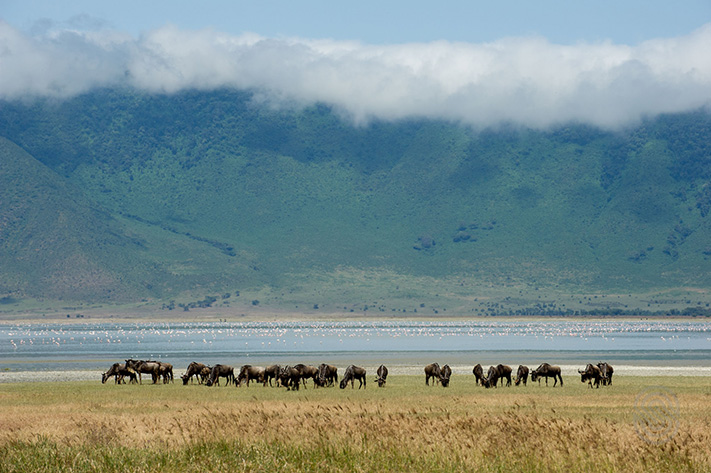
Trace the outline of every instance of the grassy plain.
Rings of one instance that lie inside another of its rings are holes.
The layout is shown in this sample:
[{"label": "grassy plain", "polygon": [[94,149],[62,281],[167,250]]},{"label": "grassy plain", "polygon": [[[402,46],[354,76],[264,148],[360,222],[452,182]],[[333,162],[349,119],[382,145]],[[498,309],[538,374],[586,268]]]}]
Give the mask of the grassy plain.
[{"label": "grassy plain", "polygon": [[[711,470],[711,379],[700,377],[617,377],[611,387],[591,389],[569,376],[563,389],[534,385],[486,390],[475,386],[472,377],[453,377],[450,388],[426,387],[421,376],[391,376],[386,387],[379,390],[369,375],[367,389],[308,389],[295,392],[253,385],[248,388],[169,385],[120,385],[78,382],[0,384],[0,471],[349,471],[482,471],[639,472],[662,471],[703,472]],[[645,406],[654,392],[672,401],[665,410]]]}]

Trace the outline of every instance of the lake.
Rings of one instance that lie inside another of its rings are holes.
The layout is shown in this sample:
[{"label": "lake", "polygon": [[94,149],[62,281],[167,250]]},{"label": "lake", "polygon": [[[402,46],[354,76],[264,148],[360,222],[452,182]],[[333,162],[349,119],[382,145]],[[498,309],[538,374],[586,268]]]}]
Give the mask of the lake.
[{"label": "lake", "polygon": [[711,366],[711,323],[690,321],[576,321],[395,321],[200,323],[138,323],[126,324],[104,323],[69,324],[0,324],[0,371],[83,370],[104,370],[113,363],[128,358],[165,360],[173,364],[177,375],[192,361],[229,364],[233,366],[330,362],[343,367],[351,363],[372,366],[384,363],[397,367],[416,367],[433,361],[458,367],[460,371],[479,363],[485,366],[498,363],[535,365],[544,361],[558,364],[583,367],[588,362],[606,361],[617,365],[699,367],[708,370]]}]

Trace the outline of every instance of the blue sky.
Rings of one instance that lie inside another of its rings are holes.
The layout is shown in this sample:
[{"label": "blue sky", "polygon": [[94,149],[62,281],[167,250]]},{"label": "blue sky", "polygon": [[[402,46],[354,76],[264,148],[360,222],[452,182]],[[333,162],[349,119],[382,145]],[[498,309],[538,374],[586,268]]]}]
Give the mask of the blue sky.
[{"label": "blue sky", "polygon": [[678,2],[666,0],[498,0],[494,1],[456,0],[439,2],[410,0],[361,0],[348,2],[329,0],[208,0],[199,2],[192,0],[125,0],[118,2],[94,0],[1,0],[0,17],[17,28],[28,30],[41,19],[68,25],[71,21],[76,26],[82,15],[84,24],[90,19],[103,22],[106,26],[136,35],[171,23],[183,29],[199,29],[209,27],[231,34],[251,32],[270,37],[296,36],[306,38],[354,40],[375,44],[441,41],[486,42],[510,36],[543,36],[553,43],[570,44],[580,41],[610,41],[631,45],[653,38],[679,36],[696,29],[711,20],[711,0],[685,0]]},{"label": "blue sky", "polygon": [[574,120],[610,129],[633,124],[645,117],[711,107],[711,0],[668,1],[652,0],[525,0],[420,2],[416,1],[233,0],[180,1],[154,0],[94,1],[0,0],[0,100],[36,96],[70,97],[98,87],[127,86],[154,93],[168,94],[190,89],[240,88],[253,91],[256,99],[277,106],[300,106],[318,102],[329,104],[356,124],[374,119],[435,118],[482,127],[507,122],[541,129]]}]

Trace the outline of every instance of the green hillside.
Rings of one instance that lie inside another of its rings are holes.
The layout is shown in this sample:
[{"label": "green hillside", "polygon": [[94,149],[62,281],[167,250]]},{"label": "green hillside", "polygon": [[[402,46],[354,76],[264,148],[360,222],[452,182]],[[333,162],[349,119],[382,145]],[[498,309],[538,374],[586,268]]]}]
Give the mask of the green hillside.
[{"label": "green hillside", "polygon": [[143,95],[128,91],[102,90],[63,102],[45,101],[0,104],[1,168],[0,183],[1,292],[19,297],[127,301],[143,299],[168,300],[184,295],[243,290],[261,295],[276,305],[318,303],[341,307],[407,297],[430,305],[440,297],[465,305],[477,288],[488,287],[503,299],[520,295],[525,288],[550,288],[561,293],[636,293],[679,288],[705,288],[711,281],[711,118],[704,112],[660,117],[623,132],[608,132],[577,124],[544,132],[507,127],[476,131],[457,124],[420,120],[354,126],[324,105],[276,110],[254,100],[248,92],[188,92],[175,95]]}]

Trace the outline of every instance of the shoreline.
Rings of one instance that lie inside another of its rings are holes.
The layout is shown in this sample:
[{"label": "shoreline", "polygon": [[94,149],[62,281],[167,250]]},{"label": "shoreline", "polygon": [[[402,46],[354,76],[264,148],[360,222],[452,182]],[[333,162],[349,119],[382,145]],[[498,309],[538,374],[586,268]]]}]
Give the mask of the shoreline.
[{"label": "shoreline", "polygon": [[76,325],[98,323],[127,324],[139,324],[144,325],[162,323],[170,324],[207,323],[262,323],[289,322],[401,322],[405,321],[424,322],[486,322],[497,321],[520,322],[568,322],[583,321],[587,322],[666,321],[711,322],[708,317],[683,315],[641,315],[637,316],[625,315],[596,315],[592,316],[576,315],[567,316],[525,315],[494,315],[490,316],[454,315],[450,314],[435,316],[410,314],[399,316],[376,314],[371,315],[361,314],[338,313],[318,314],[306,312],[289,312],[285,313],[263,312],[237,315],[216,311],[197,316],[192,315],[180,317],[165,314],[143,313],[112,315],[86,315],[67,317],[53,314],[49,317],[40,317],[35,314],[13,315],[0,314],[0,325],[38,325],[42,324],[63,325]]}]

